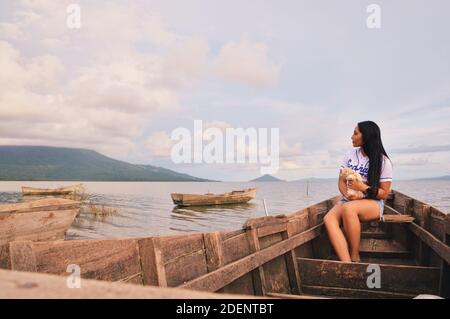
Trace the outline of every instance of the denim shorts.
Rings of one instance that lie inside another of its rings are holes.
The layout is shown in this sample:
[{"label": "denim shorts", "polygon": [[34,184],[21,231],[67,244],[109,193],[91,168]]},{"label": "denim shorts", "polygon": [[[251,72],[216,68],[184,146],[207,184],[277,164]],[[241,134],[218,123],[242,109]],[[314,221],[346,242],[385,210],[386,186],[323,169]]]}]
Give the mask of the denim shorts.
[{"label": "denim shorts", "polygon": [[[384,205],[385,205],[383,200],[373,200],[376,201],[379,206],[380,214],[380,221],[384,221]],[[340,200],[340,202],[345,203],[350,201],[347,198],[343,197]]]}]

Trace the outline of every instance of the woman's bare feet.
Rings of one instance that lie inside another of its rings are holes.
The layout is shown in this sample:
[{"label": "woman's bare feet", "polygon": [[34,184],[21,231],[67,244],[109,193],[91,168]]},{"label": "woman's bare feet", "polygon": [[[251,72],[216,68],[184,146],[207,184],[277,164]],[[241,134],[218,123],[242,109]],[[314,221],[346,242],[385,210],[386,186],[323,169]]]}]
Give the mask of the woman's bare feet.
[{"label": "woman's bare feet", "polygon": [[358,264],[361,260],[360,259],[359,253],[356,255],[352,255],[351,258],[352,262],[358,262]]}]

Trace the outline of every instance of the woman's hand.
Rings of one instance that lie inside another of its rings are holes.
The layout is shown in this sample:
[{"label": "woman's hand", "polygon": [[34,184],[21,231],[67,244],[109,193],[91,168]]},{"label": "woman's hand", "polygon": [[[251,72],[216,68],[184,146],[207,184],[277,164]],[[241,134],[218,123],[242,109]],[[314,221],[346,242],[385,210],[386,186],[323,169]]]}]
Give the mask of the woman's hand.
[{"label": "woman's hand", "polygon": [[356,200],[364,199],[364,195],[361,193],[352,194],[354,193],[350,194],[346,194],[346,198],[351,201]]},{"label": "woman's hand", "polygon": [[353,190],[358,191],[365,192],[368,187],[368,185],[363,182],[355,180],[348,180],[347,183],[347,187]]}]

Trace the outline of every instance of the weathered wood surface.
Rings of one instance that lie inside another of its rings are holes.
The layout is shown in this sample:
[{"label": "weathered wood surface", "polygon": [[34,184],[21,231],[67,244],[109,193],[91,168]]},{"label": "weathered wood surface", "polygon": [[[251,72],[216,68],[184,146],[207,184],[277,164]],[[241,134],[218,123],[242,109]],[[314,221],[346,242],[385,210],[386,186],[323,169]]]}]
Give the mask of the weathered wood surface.
[{"label": "weathered wood surface", "polygon": [[25,213],[34,212],[51,211],[62,210],[79,209],[81,204],[79,201],[74,201],[69,199],[57,198],[46,198],[32,201],[15,203],[13,204],[4,204],[0,205],[0,216],[2,216],[14,213]]},{"label": "weathered wood surface", "polygon": [[222,294],[193,291],[181,289],[157,287],[145,287],[123,283],[115,283],[86,279],[81,279],[81,288],[68,288],[66,279],[53,275],[21,272],[5,270],[0,270],[0,298],[5,299],[110,299],[197,299],[250,299],[254,296],[235,294]]},{"label": "weathered wood surface", "polygon": [[77,193],[81,193],[83,189],[83,184],[76,184],[78,185],[73,185],[65,187],[55,188],[38,188],[22,186],[22,191],[23,195],[61,195]]},{"label": "weathered wood surface", "polygon": [[[421,216],[421,219],[418,221],[423,225],[421,226],[415,223],[408,224],[409,229],[425,244],[440,256],[444,260],[448,263],[450,263],[450,247],[437,238],[431,233],[425,229],[426,225],[426,219],[424,219],[422,214],[417,216]],[[420,205],[421,209],[429,212],[429,205]],[[395,214],[401,214],[397,210],[387,207],[389,211]],[[444,221],[446,217],[448,217],[444,216]]]},{"label": "weathered wood surface", "polygon": [[435,237],[429,232],[418,225],[414,223],[409,225],[410,230],[424,242],[429,247],[434,251],[444,260],[448,263],[450,263],[450,247]]},{"label": "weathered wood surface", "polygon": [[308,286],[313,286],[343,288],[390,292],[394,293],[415,294],[425,293],[434,294],[438,294],[439,274],[439,268],[435,267],[406,266],[400,265],[388,265],[380,264],[381,288],[377,288],[369,289],[367,285],[367,279],[374,271],[367,272],[369,264],[363,263],[345,263],[337,261],[298,258],[303,287]]},{"label": "weathered wood surface", "polygon": [[180,206],[215,205],[226,204],[241,203],[245,203],[255,198],[256,196],[256,188],[250,188],[242,190],[229,192],[221,194],[190,194],[172,193],[171,197],[174,203],[175,204]]},{"label": "weathered wood surface", "polygon": [[412,257],[412,252],[408,250],[398,242],[396,240],[390,239],[364,238],[360,241],[360,252],[362,256],[382,257],[403,258]]},{"label": "weathered wood surface", "polygon": [[[450,264],[443,260],[442,260],[440,264],[441,271],[440,274],[440,282],[439,286],[440,296],[444,297],[445,298],[450,298]],[[447,215],[445,219],[443,241],[448,247],[450,244],[450,215]]]},{"label": "weathered wood surface", "polygon": [[209,291],[216,291],[220,289],[238,278],[277,257],[282,255],[298,246],[315,238],[320,235],[323,229],[323,224],[320,224],[306,231],[296,235],[284,241],[275,244],[256,253],[254,253],[227,265],[217,270],[195,279],[185,284],[180,286],[182,288]]},{"label": "weathered wood surface", "polygon": [[[252,276],[255,294],[256,295],[264,296],[267,292],[266,285],[266,281],[263,266],[261,265],[252,271]],[[247,236],[251,253],[256,253],[260,251],[260,246],[258,237],[258,233],[256,229],[248,229]]]},{"label": "weathered wood surface", "polygon": [[36,258],[33,249],[33,245],[31,241],[19,241],[15,242],[9,243],[11,260],[10,262],[11,264],[11,269],[22,271],[33,272],[37,272],[36,262]]},{"label": "weathered wood surface", "polygon": [[411,299],[417,296],[413,294],[406,294],[391,292],[387,292],[378,290],[362,289],[356,289],[335,287],[317,286],[304,285],[303,287],[304,293],[315,295],[321,295],[328,296],[332,298],[343,298],[370,299]]},{"label": "weathered wood surface", "polygon": [[311,295],[307,295],[289,294],[275,293],[269,292],[271,293],[267,293],[267,296],[272,298],[283,299],[331,299],[328,297]]},{"label": "weathered wood surface", "polygon": [[12,241],[32,240],[33,241],[45,241],[63,239],[67,230],[73,222],[80,209],[80,202],[64,199],[49,198],[34,201],[11,204],[0,205],[0,246]]},{"label": "weathered wood surface", "polygon": [[119,239],[115,240],[86,240],[43,243],[33,242],[33,250],[36,260],[37,271],[39,272],[55,274],[64,276],[68,275],[67,270],[68,265],[73,264],[80,266],[81,274],[82,278],[94,279],[110,281],[122,281],[128,278],[134,278],[133,282],[142,283],[142,278],[138,245],[138,239]]},{"label": "weathered wood surface", "polygon": [[384,222],[389,223],[411,223],[414,221],[415,217],[403,215],[390,215],[386,214],[388,215],[384,215],[383,220]]}]

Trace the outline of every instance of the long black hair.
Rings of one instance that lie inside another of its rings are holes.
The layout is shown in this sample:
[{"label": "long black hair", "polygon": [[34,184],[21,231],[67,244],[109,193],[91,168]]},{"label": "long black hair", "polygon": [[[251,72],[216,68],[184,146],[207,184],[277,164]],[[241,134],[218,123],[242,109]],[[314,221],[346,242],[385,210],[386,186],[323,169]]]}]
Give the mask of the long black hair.
[{"label": "long black hair", "polygon": [[364,152],[369,158],[369,166],[368,177],[367,182],[370,187],[370,191],[368,193],[368,198],[376,199],[378,192],[380,178],[384,157],[383,159],[383,155],[389,158],[386,152],[382,143],[381,137],[381,133],[380,129],[378,125],[372,121],[364,121],[358,123],[358,128],[362,134],[362,138],[363,142],[362,148]]}]

